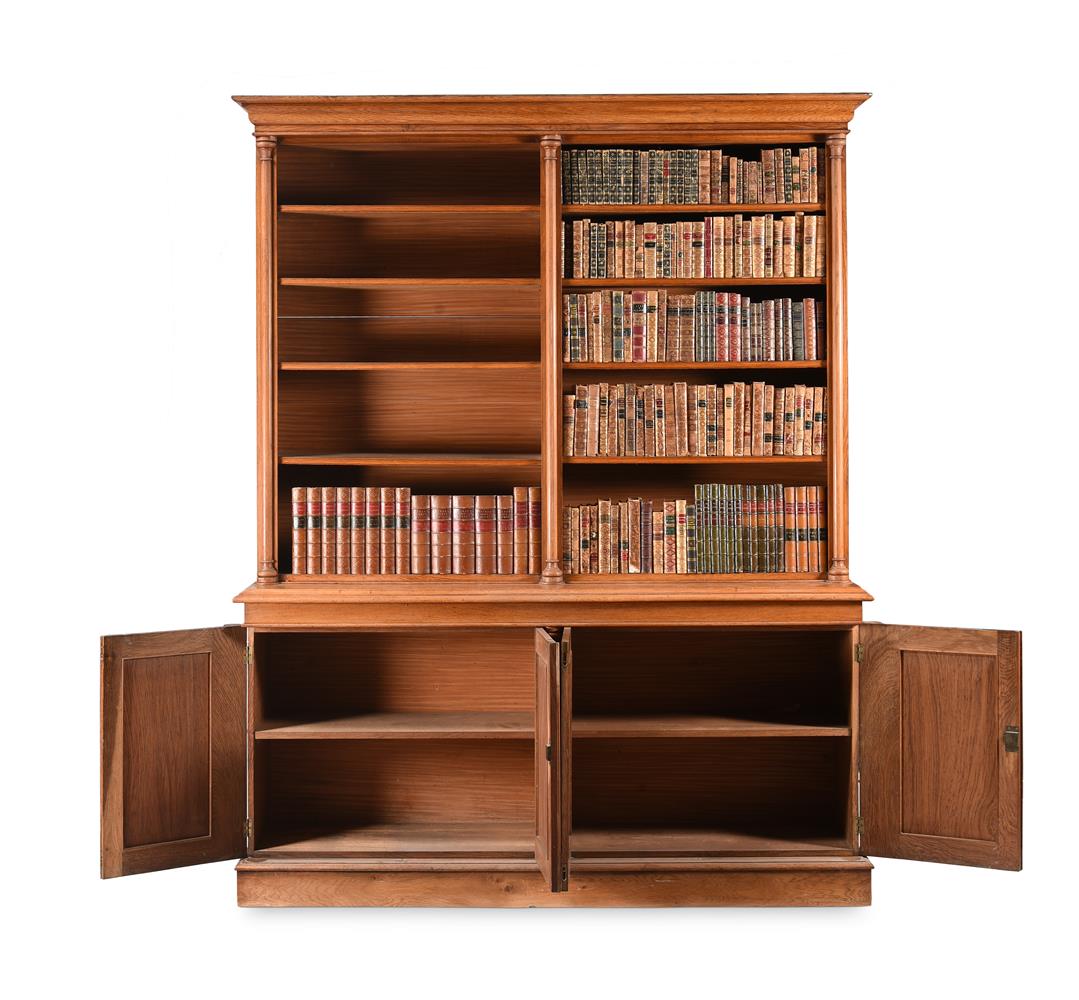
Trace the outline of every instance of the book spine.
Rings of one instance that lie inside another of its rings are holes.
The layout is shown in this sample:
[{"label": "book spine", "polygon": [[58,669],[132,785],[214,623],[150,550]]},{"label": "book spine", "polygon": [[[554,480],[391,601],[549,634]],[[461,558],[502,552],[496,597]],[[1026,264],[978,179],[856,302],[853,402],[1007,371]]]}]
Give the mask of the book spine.
[{"label": "book spine", "polygon": [[432,497],[428,495],[415,495],[411,497],[410,546],[410,563],[411,573],[415,575],[428,575],[431,571],[432,529]]},{"label": "book spine", "polygon": [[469,575],[476,573],[476,540],[475,497],[471,495],[454,495],[452,499],[452,570],[455,575]]},{"label": "book spine", "polygon": [[808,536],[807,540],[808,558],[808,571],[815,573],[821,572],[819,537],[819,510],[818,487],[807,487],[807,512]]},{"label": "book spine", "polygon": [[433,575],[450,575],[453,571],[453,540],[452,497],[448,495],[432,495],[431,499],[431,571]]},{"label": "book spine", "polygon": [[349,488],[349,513],[348,518],[349,540],[349,572],[353,575],[361,575],[365,573],[366,505],[366,491],[364,487],[354,486]]},{"label": "book spine", "polygon": [[367,487],[366,492],[365,542],[364,572],[369,575],[380,574],[381,499],[381,490],[377,487]]},{"label": "book spine", "polygon": [[678,514],[677,501],[663,501],[663,510],[664,541],[663,550],[663,565],[665,574],[672,574],[678,572]]},{"label": "book spine", "polygon": [[322,528],[321,541],[322,574],[336,574],[337,515],[336,510],[336,489],[332,487],[323,487],[321,491]]},{"label": "book spine", "polygon": [[335,492],[336,538],[335,543],[335,563],[336,573],[340,575],[351,573],[350,552],[350,528],[351,524],[349,494],[349,487],[336,487]]},{"label": "book spine", "polygon": [[495,495],[477,495],[475,499],[474,507],[475,517],[475,573],[485,575],[494,575],[497,571],[497,508]]},{"label": "book spine", "polygon": [[514,521],[513,562],[513,573],[521,575],[528,573],[528,534],[529,516],[528,493],[527,487],[514,487],[513,492]]},{"label": "book spine", "polygon": [[293,574],[302,575],[307,573],[307,502],[306,495],[307,491],[305,487],[292,487],[291,493],[292,534],[291,545],[291,569]]},{"label": "book spine", "polygon": [[[629,507],[629,501],[623,501],[618,504],[619,518],[618,573],[624,575],[629,573],[629,562],[631,527]],[[639,509],[638,511],[637,531],[639,537]]]},{"label": "book spine", "polygon": [[598,572],[602,574],[611,574],[611,501],[607,499],[599,499],[598,504]]},{"label": "book spine", "polygon": [[796,502],[797,506],[796,515],[797,561],[798,570],[802,572],[809,571],[809,533],[808,510],[808,487],[801,486],[796,488]]},{"label": "book spine", "polygon": [[542,570],[541,559],[541,492],[539,486],[529,486],[527,490],[528,511],[527,532],[528,574],[538,575]]},{"label": "book spine", "polygon": [[652,555],[651,572],[661,574],[665,572],[665,555],[666,547],[665,516],[662,501],[654,501],[652,505],[651,518],[651,551]]},{"label": "book spine", "polygon": [[576,394],[564,394],[563,399],[563,407],[562,411],[563,421],[563,455],[571,458],[574,454],[574,421],[576,402]]},{"label": "book spine", "polygon": [[[496,499],[496,550],[497,574],[508,575],[513,573],[513,537],[514,533],[513,504],[513,495],[499,495]],[[568,573],[568,568],[563,567]]]},{"label": "book spine", "polygon": [[379,571],[381,575],[396,575],[396,551],[397,547],[396,530],[397,512],[395,491],[394,487],[380,487],[379,492]]}]

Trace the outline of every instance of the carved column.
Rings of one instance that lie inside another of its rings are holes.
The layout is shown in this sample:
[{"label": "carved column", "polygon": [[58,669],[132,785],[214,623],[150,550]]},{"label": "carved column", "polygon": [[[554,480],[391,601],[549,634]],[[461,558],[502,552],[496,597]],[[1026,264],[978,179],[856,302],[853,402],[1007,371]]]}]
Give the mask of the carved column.
[{"label": "carved column", "polygon": [[276,190],[275,175],[277,139],[271,136],[256,136],[256,281],[257,311],[256,319],[257,411],[257,483],[258,527],[257,548],[258,565],[257,584],[278,583],[276,502],[277,482],[275,406],[277,360],[276,315]]},{"label": "carved column", "polygon": [[828,407],[828,543],[830,558],[827,578],[831,582],[847,582],[849,578],[848,557],[848,463],[847,372],[847,296],[846,281],[847,259],[846,236],[845,134],[829,136],[826,141],[827,163],[827,269]]},{"label": "carved column", "polygon": [[561,346],[561,274],[560,267],[561,245],[561,137],[556,135],[544,135],[541,140],[541,287],[542,333],[541,350],[542,396],[541,470],[542,480],[542,584],[564,583],[562,567],[562,489],[561,438],[562,357]]}]

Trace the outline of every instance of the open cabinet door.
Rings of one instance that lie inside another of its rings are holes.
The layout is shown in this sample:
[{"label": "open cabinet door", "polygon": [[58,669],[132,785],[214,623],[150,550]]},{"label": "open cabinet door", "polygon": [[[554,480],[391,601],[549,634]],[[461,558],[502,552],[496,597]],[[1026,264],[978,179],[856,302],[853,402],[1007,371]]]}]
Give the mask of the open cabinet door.
[{"label": "open cabinet door", "polygon": [[1022,783],[1020,633],[976,630],[867,624],[858,627],[861,647],[859,764],[863,854],[1015,870],[1021,869],[1021,805]]},{"label": "open cabinet door", "polygon": [[562,820],[566,756],[561,715],[563,669],[560,643],[544,629],[535,629],[536,699],[535,748],[536,786],[536,861],[552,891],[562,891],[568,886],[568,838],[564,831]]},{"label": "open cabinet door", "polygon": [[237,858],[244,852],[245,764],[244,628],[236,627],[104,637],[101,643],[101,874],[103,878]]}]

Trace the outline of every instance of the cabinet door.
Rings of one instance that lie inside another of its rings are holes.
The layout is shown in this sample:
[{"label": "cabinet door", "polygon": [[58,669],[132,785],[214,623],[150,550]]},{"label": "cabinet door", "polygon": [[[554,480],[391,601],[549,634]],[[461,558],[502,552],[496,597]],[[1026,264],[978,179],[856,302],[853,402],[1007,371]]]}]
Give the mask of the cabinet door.
[{"label": "cabinet door", "polygon": [[535,728],[536,808],[537,812],[535,858],[552,891],[562,891],[568,886],[568,827],[563,824],[563,805],[568,787],[568,749],[563,740],[563,733],[568,731],[562,720],[564,667],[561,644],[543,629],[537,629],[535,635],[536,661],[536,715]]},{"label": "cabinet door", "polygon": [[859,700],[862,851],[870,855],[1018,870],[1021,866],[1021,784],[1022,778],[1020,633],[1013,632],[868,624],[859,626],[861,653]]},{"label": "cabinet door", "polygon": [[241,857],[244,850],[245,784],[244,679],[244,628],[235,627],[103,637],[101,648],[101,876],[105,878]]}]

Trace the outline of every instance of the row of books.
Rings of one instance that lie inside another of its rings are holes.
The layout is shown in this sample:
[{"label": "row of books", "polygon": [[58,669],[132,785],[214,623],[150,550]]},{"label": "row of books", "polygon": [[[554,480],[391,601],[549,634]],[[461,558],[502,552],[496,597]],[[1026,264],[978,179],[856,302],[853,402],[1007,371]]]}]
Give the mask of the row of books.
[{"label": "row of books", "polygon": [[824,302],[811,298],[777,298],[755,302],[737,292],[711,291],[681,293],[665,290],[624,289],[563,294],[562,357],[565,362],[750,361],[812,361],[824,358]]},{"label": "row of books", "polygon": [[630,219],[598,221],[585,218],[562,224],[562,272],[565,277],[584,279],[635,278],[741,278],[824,277],[826,264],[826,229],[823,215],[799,213],[779,216],[774,214],[710,216],[700,220],[667,221]]},{"label": "row of books", "polygon": [[819,202],[822,189],[820,170],[824,155],[816,146],[795,149],[788,147],[763,149],[752,156],[724,155],[722,149],[676,149],[566,148],[562,155],[563,202],[570,204],[791,204]]},{"label": "row of books", "polygon": [[622,501],[599,499],[596,504],[565,507],[563,528],[563,572],[570,574],[675,574],[822,572],[826,569],[826,516],[823,487],[773,484],[712,484],[696,484],[693,499],[657,500],[634,498]]},{"label": "row of books", "polygon": [[291,493],[293,574],[377,575],[534,574],[540,573],[540,488],[528,486],[514,487],[511,495],[414,495],[409,487],[293,487]]},{"label": "row of books", "polygon": [[573,394],[563,395],[563,454],[568,457],[775,456],[823,456],[827,437],[827,390],[819,386],[777,386],[761,382],[718,385],[690,385],[678,382],[671,384],[647,385],[606,383],[577,385]]}]

